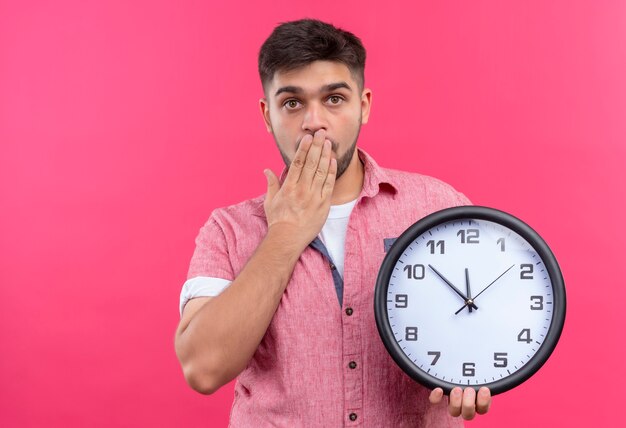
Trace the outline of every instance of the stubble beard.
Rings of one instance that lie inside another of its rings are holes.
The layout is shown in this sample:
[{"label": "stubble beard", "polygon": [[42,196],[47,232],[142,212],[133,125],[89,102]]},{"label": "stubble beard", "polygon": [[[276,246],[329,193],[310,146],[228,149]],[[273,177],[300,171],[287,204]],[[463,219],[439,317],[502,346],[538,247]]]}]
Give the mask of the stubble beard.
[{"label": "stubble beard", "polygon": [[[336,181],[340,178],[350,165],[356,149],[356,145],[360,131],[361,127],[361,122],[359,119],[359,125],[353,142],[346,152],[339,158],[337,160],[337,170]],[[274,138],[282,158],[288,169],[290,166],[292,161],[289,157],[281,148],[278,144],[274,133]],[[337,153],[337,144],[331,140],[331,145],[333,153]],[[300,142],[299,140],[295,150],[299,147]]]}]

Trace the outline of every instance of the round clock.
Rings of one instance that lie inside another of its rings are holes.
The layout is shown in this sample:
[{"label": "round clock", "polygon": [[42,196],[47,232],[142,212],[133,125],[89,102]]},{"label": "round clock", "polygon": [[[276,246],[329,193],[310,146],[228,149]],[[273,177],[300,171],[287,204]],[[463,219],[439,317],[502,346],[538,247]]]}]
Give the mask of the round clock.
[{"label": "round clock", "polygon": [[523,383],[542,366],[555,348],[564,324],[566,305],[564,282],[557,261],[546,243],[532,228],[512,215],[490,208],[474,206],[463,206],[438,211],[420,220],[407,229],[393,244],[381,265],[375,289],[375,317],[380,336],[392,358],[413,379],[430,388],[441,387],[448,394],[453,387],[489,387],[493,396]]}]

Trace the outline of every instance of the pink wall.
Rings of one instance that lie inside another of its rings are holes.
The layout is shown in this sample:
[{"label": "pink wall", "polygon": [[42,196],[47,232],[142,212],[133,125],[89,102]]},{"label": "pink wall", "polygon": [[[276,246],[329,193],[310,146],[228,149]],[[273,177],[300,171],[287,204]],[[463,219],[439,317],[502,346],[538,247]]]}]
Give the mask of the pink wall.
[{"label": "pink wall", "polygon": [[569,293],[568,317],[560,344],[544,368],[522,387],[495,398],[491,414],[468,425],[490,427],[618,425],[623,397],[618,391],[626,379],[624,342],[625,304],[624,222],[626,211],[626,3],[617,1],[429,1],[374,4],[320,0],[300,7],[284,0],[256,6],[244,2],[116,1],[0,1],[0,425],[4,427],[225,426],[230,408],[232,384],[209,398],[192,392],[184,382],[172,347],[179,293],[194,245],[194,237],[212,209],[265,192],[264,167],[280,170],[281,160],[258,115],[257,101],[262,92],[256,73],[256,52],[276,23],[307,16],[328,20],[361,36],[369,52],[366,80],[375,95],[370,123],[363,128],[360,144],[383,165],[441,177],[468,195],[474,202],[507,210],[527,221],[545,237],[561,263]]}]

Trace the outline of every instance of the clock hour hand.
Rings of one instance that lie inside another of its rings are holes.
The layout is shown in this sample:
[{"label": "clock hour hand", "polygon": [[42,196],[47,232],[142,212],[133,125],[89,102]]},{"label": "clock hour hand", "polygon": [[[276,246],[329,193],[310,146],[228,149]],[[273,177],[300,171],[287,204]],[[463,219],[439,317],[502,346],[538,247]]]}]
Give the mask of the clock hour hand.
[{"label": "clock hour hand", "polygon": [[468,305],[474,309],[478,309],[478,307],[469,299],[456,287],[447,279],[431,265],[429,264],[429,268],[433,270],[443,281],[465,301],[465,303],[464,307]]},{"label": "clock hour hand", "polygon": [[[474,303],[472,302],[480,295],[485,291],[499,279],[515,266],[515,264],[511,266],[501,274],[494,280],[482,290],[472,299],[471,298],[467,300],[466,301],[465,305],[462,307],[457,311],[454,313],[456,314],[460,313],[468,304],[470,302]],[[471,306],[470,309],[471,311]]]}]

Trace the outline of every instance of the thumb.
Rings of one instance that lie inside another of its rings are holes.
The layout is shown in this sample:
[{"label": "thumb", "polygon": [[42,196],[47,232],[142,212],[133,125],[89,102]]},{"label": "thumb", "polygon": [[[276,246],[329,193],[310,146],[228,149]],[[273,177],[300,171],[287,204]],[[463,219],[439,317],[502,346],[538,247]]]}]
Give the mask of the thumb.
[{"label": "thumb", "polygon": [[268,186],[267,191],[266,200],[271,201],[280,188],[279,181],[276,175],[269,169],[265,169],[264,174],[267,179],[267,184]]}]

